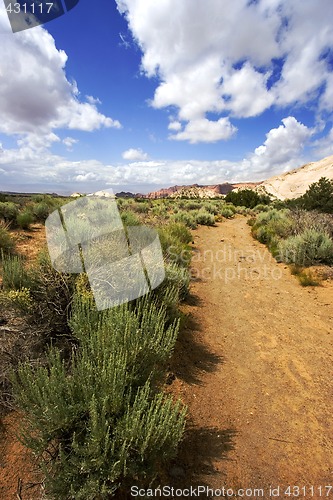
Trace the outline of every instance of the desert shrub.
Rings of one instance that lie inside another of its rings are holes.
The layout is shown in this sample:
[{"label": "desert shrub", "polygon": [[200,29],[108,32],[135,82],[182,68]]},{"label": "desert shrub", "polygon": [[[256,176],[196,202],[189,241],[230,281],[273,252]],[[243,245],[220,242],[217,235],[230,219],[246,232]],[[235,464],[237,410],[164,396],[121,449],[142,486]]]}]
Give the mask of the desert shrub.
[{"label": "desert shrub", "polygon": [[16,218],[16,222],[19,228],[20,227],[22,229],[29,229],[34,220],[34,218],[31,212],[25,210],[19,213]]},{"label": "desert shrub", "polygon": [[183,225],[185,224],[177,223],[171,223],[166,226],[167,227],[167,231],[170,235],[176,239],[177,239],[182,243],[187,244],[191,242],[192,240],[192,235],[188,228]]},{"label": "desert shrub", "polygon": [[301,207],[307,210],[317,210],[323,212],[329,213],[333,214],[333,180],[330,180],[324,177],[322,177],[318,182],[311,184],[307,191],[298,201]]},{"label": "desert shrub", "polygon": [[234,214],[237,213],[237,209],[240,207],[233,205],[235,204],[230,203],[226,203],[225,202],[224,207],[227,208],[233,212]]},{"label": "desert shrub", "polygon": [[37,195],[32,195],[31,198],[32,201],[38,203],[43,202],[45,198],[45,195],[43,194],[35,194]]},{"label": "desert shrub", "polygon": [[301,285],[305,287],[308,286],[319,286],[320,284],[320,282],[315,278],[311,272],[305,273],[307,272],[302,272],[297,276]]},{"label": "desert shrub", "polygon": [[21,257],[15,256],[5,256],[4,254],[2,261],[2,283],[4,290],[9,291],[9,290],[18,291],[24,288],[29,288],[31,284],[31,278],[28,271],[24,268],[24,263]]},{"label": "desert shrub", "polygon": [[146,202],[137,202],[132,205],[131,210],[140,214],[146,214],[148,213],[150,208],[150,204]]},{"label": "desert shrub", "polygon": [[41,202],[34,204],[32,209],[34,215],[38,221],[45,221],[49,215],[52,211],[52,209],[45,201],[41,201]]},{"label": "desert shrub", "polygon": [[159,217],[167,217],[168,215],[167,207],[163,205],[159,204],[154,204],[150,211],[152,215]]},{"label": "desert shrub", "polygon": [[250,214],[251,211],[252,210],[243,206],[237,206],[235,207],[234,208],[234,213],[242,215],[246,215]]},{"label": "desert shrub", "polygon": [[7,226],[0,223],[0,257],[2,252],[2,254],[10,253],[13,249],[14,247],[14,243],[12,239],[8,230]]},{"label": "desert shrub", "polygon": [[254,207],[254,211],[259,212],[266,212],[270,210],[270,207],[267,205],[265,205],[261,203],[259,204]]},{"label": "desert shrub", "polygon": [[15,222],[19,211],[19,206],[16,204],[12,202],[1,202],[0,205],[0,219],[2,219],[6,222]]},{"label": "desert shrub", "polygon": [[252,227],[252,233],[255,238],[262,243],[269,245],[275,237],[284,238],[291,234],[292,230],[292,222],[289,217],[289,210],[283,210],[281,211],[274,209],[267,212],[262,212],[258,214]]},{"label": "desert shrub", "polygon": [[24,287],[19,288],[21,289],[10,290],[6,293],[6,297],[10,300],[10,303],[24,313],[30,313],[33,308],[33,303],[29,289]]},{"label": "desert shrub", "polygon": [[140,225],[140,221],[139,219],[132,211],[126,210],[121,213],[121,218],[125,226],[131,226]]},{"label": "desert shrub", "polygon": [[202,207],[202,203],[199,201],[189,200],[191,201],[185,200],[183,200],[184,204],[183,208],[186,210],[198,210]]},{"label": "desert shrub", "polygon": [[163,287],[169,287],[173,288],[177,291],[177,295],[174,300],[176,306],[179,300],[184,300],[187,296],[189,292],[190,277],[188,269],[185,267],[181,267],[177,264],[170,262],[172,263],[166,263],[165,267],[165,271],[166,275],[164,282]]},{"label": "desert shrub", "polygon": [[197,224],[211,226],[215,225],[215,219],[214,215],[204,210],[199,210],[196,215],[195,218]]},{"label": "desert shrub", "polygon": [[279,243],[279,257],[283,262],[295,264],[299,266],[309,266],[320,262],[322,263],[333,264],[333,241],[328,234],[311,229],[307,229],[302,233],[295,236],[292,236]]},{"label": "desert shrub", "polygon": [[164,463],[174,455],[184,432],[185,410],[180,403],[174,403],[171,397],[156,393],[150,380],[170,356],[177,333],[177,324],[165,328],[165,313],[144,300],[140,301],[136,309],[132,311],[129,304],[98,313],[90,303],[77,298],[71,322],[72,329],[79,342],[78,348],[74,350],[68,368],[57,350],[50,350],[47,366],[35,369],[27,364],[20,366],[17,376],[12,377],[17,402],[26,415],[25,429],[22,437],[24,441],[41,459],[41,466],[45,476],[47,493],[56,498],[88,499],[93,498],[107,499],[120,489],[124,489],[135,482],[148,485]]},{"label": "desert shrub", "polygon": [[251,189],[241,189],[237,191],[231,191],[226,195],[225,200],[227,202],[237,206],[244,206],[248,208],[253,208],[259,204],[264,204],[266,205],[270,203],[270,199],[268,195],[261,195]]},{"label": "desert shrub", "polygon": [[116,353],[120,350],[126,351],[126,359],[128,383],[133,387],[142,385],[150,378],[154,379],[158,378],[162,367],[170,357],[177,337],[179,326],[177,319],[167,326],[167,319],[165,307],[160,304],[158,308],[150,295],[139,299],[133,304],[129,303],[102,311],[97,311],[92,300],[84,297],[75,296],[72,315],[69,323],[74,336],[81,342],[85,343],[88,339],[90,343],[95,340],[96,335],[101,335],[104,339],[110,352]]},{"label": "desert shrub", "polygon": [[220,212],[220,210],[218,204],[212,203],[213,202],[208,202],[204,204],[203,208],[208,212],[214,215],[218,215]]},{"label": "desert shrub", "polygon": [[[269,244],[274,236],[274,233],[269,226],[263,225],[265,226],[259,226],[254,229],[253,229],[252,233],[258,241],[264,244]],[[251,227],[254,228],[254,225]]]},{"label": "desert shrub", "polygon": [[191,258],[191,250],[188,244],[192,239],[191,233],[189,231],[183,224],[175,223],[171,223],[158,230],[161,245],[163,254],[166,261],[169,262],[177,263],[181,266],[186,267],[188,266]]},{"label": "desert shrub", "polygon": [[333,215],[329,214],[312,211],[308,211],[301,209],[295,209],[290,211],[289,216],[291,220],[294,234],[299,234],[303,232],[307,229],[312,229],[317,231],[322,232],[328,233],[333,238]]},{"label": "desert shrub", "polygon": [[197,223],[195,215],[191,213],[183,212],[185,211],[180,211],[172,216],[172,220],[176,222],[181,223],[187,227],[191,229],[196,229],[197,225]]},{"label": "desert shrub", "polygon": [[71,309],[75,286],[76,275],[72,274],[61,273],[54,269],[51,263],[49,256],[46,252],[41,252],[37,261],[29,271],[30,287],[30,292],[33,303],[33,312],[31,315],[30,320],[40,326],[48,336],[69,334],[68,319]]},{"label": "desert shrub", "polygon": [[231,207],[225,206],[221,208],[219,212],[221,216],[228,219],[233,217],[234,215],[234,211],[229,208]]}]

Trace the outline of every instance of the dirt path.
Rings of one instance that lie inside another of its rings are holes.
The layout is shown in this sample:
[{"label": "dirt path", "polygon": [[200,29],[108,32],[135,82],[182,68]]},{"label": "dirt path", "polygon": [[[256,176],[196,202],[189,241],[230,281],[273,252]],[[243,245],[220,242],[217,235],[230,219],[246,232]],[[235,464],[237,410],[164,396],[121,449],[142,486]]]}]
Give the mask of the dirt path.
[{"label": "dirt path", "polygon": [[253,240],[245,218],[236,218],[220,224],[218,228],[203,227],[194,233],[196,253],[193,262],[194,279],[191,303],[184,309],[192,318],[180,341],[175,360],[176,379],[175,388],[189,405],[192,423],[177,463],[171,471],[175,486],[204,485],[217,489],[232,488],[235,494],[239,488],[264,489],[258,493],[248,491],[250,498],[271,498],[270,487],[280,487],[279,498],[290,498],[298,490],[291,490],[291,496],[284,492],[289,485],[302,487],[299,497],[305,498],[322,498],[328,493],[333,499],[333,490],[320,490],[319,486],[333,485],[333,349],[333,287],[329,284],[317,288],[301,287],[284,264],[277,264],[263,245]]}]

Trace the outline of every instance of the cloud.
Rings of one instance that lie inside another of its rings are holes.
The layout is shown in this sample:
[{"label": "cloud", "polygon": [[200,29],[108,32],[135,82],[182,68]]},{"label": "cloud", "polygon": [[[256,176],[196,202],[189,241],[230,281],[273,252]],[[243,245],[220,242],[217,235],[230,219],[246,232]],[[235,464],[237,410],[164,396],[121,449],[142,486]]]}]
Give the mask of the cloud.
[{"label": "cloud", "polygon": [[175,121],[171,121],[168,126],[168,129],[174,131],[180,131],[182,128],[182,123],[176,120]]},{"label": "cloud", "polygon": [[78,143],[79,142],[78,140],[71,137],[67,137],[63,139],[63,143],[69,151],[73,151],[72,150],[73,145]]},{"label": "cloud", "polygon": [[98,104],[102,104],[99,98],[96,98],[92,96],[88,95],[86,95],[86,99],[88,103],[95,105]]},{"label": "cloud", "polygon": [[164,0],[160,3],[153,0],[116,0],[120,12],[126,16],[131,31],[142,52],[141,71],[149,78],[154,77],[157,84],[150,104],[156,109],[176,107],[178,114],[174,119],[174,123],[185,121],[185,132],[168,127],[180,133],[172,138],[195,142],[209,142],[211,137],[204,128],[194,136],[186,131],[198,127],[198,121],[207,118],[207,113],[215,113],[218,118],[244,118],[257,116],[273,106],[284,108],[298,104],[312,103],[320,111],[333,112],[333,84],[330,49],[333,44],[333,2],[328,0],[266,0],[251,2],[244,0],[199,0],[193,9],[193,0]]},{"label": "cloud", "polygon": [[179,131],[176,135],[170,135],[170,139],[177,140],[187,140],[193,144],[199,142],[211,143],[228,139],[233,135],[234,135],[237,129],[230,122],[228,118],[222,118],[217,121],[211,121],[205,118],[193,120],[188,123],[183,131]]},{"label": "cloud", "polygon": [[327,135],[320,139],[314,142],[312,146],[314,147],[316,155],[320,158],[324,158],[328,156],[333,155],[333,127],[332,127]]},{"label": "cloud", "polygon": [[242,68],[238,70],[232,70],[230,74],[227,73],[221,86],[221,91],[225,100],[224,107],[230,111],[232,115],[245,118],[259,115],[273,104],[274,98],[271,92],[267,91],[267,82],[271,74],[270,72],[264,73],[259,72],[247,61]]},{"label": "cloud", "polygon": [[94,181],[98,178],[96,174],[92,172],[86,172],[88,173],[81,174],[74,176],[74,180],[78,182],[81,182]]},{"label": "cloud", "polygon": [[67,54],[62,50],[57,49],[53,37],[41,26],[12,35],[5,10],[1,5],[0,10],[0,30],[1,34],[0,55],[0,113],[1,117],[0,126],[0,132],[10,135],[16,135],[29,137],[32,145],[34,137],[46,137],[57,129],[64,128],[91,131],[104,127],[120,128],[120,122],[100,113],[96,107],[98,100],[88,96],[86,103],[80,100],[76,82],[70,82],[66,75]]},{"label": "cloud", "polygon": [[104,164],[98,160],[70,161],[63,157],[51,154],[47,149],[40,152],[27,148],[24,143],[18,149],[3,149],[0,153],[0,184],[3,189],[18,190],[22,184],[24,190],[44,189],[48,191],[64,192],[77,191],[92,192],[109,186],[121,190],[132,190],[144,192],[177,184],[214,184],[230,181],[254,181],[263,180],[292,168],[300,166],[311,159],[307,157],[303,158],[303,150],[311,138],[313,131],[292,117],[288,117],[282,120],[282,124],[267,133],[265,141],[243,159],[237,161],[217,160],[213,161],[157,159],[153,160],[129,160],[121,164]]},{"label": "cloud", "polygon": [[290,116],[282,120],[282,124],[277,128],[272,129],[267,133],[265,142],[260,146],[256,148],[253,154],[249,156],[249,161],[251,165],[251,170],[255,173],[263,173],[267,175],[271,175],[272,170],[280,172],[288,170],[296,166],[300,166],[300,155],[309,139],[313,133],[313,131],[298,121],[294,117]]},{"label": "cloud", "polygon": [[148,158],[148,154],[139,149],[130,148],[122,153],[122,155],[123,159],[131,161],[136,161],[147,160]]}]

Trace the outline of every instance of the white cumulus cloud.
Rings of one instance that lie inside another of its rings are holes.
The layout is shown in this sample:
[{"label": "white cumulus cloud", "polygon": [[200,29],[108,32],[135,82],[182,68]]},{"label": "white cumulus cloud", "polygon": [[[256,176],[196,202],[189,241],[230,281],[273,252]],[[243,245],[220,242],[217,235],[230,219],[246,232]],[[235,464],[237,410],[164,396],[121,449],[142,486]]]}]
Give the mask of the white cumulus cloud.
[{"label": "white cumulus cloud", "polygon": [[210,143],[217,142],[217,141],[229,139],[238,130],[230,122],[228,118],[221,118],[217,121],[211,121],[206,118],[201,118],[188,122],[188,123],[183,131],[180,131],[169,137],[174,140],[187,140],[191,143],[205,142]]},{"label": "white cumulus cloud", "polygon": [[98,100],[88,96],[86,103],[80,100],[76,83],[68,80],[65,69],[67,60],[67,54],[56,47],[54,38],[41,26],[12,35],[4,7],[0,5],[0,30],[1,34],[0,53],[0,132],[10,135],[29,136],[33,144],[33,136],[47,138],[55,130],[60,128],[90,131],[105,127],[121,128],[118,121],[104,115],[97,110]]},{"label": "white cumulus cloud", "polygon": [[298,121],[294,117],[290,116],[282,120],[282,125],[269,131],[266,135],[266,139],[263,145],[256,148],[253,154],[249,156],[249,161],[253,172],[257,173],[261,172],[268,176],[275,172],[277,173],[288,170],[296,166],[300,166],[301,154],[307,142],[313,133],[313,131]]},{"label": "white cumulus cloud", "polygon": [[148,158],[148,154],[144,152],[139,148],[139,149],[130,148],[122,153],[122,155],[123,159],[131,161],[136,161],[147,160]]},{"label": "white cumulus cloud", "polygon": [[180,132],[171,138],[195,142],[210,142],[211,136],[204,127],[193,136],[188,130],[197,129],[201,120],[208,118],[207,113],[215,113],[218,118],[244,118],[257,116],[273,106],[284,108],[298,104],[304,104],[315,100],[319,111],[333,112],[333,83],[330,59],[333,42],[333,0],[261,0],[253,2],[242,0],[195,0],[195,9],[193,0],[116,0],[120,12],[126,16],[133,35],[142,52],[142,72],[148,77],[155,77],[157,84],[150,104],[156,108],[176,107],[178,114],[174,119],[174,123],[185,121],[185,130],[175,129],[169,123],[169,130]]}]

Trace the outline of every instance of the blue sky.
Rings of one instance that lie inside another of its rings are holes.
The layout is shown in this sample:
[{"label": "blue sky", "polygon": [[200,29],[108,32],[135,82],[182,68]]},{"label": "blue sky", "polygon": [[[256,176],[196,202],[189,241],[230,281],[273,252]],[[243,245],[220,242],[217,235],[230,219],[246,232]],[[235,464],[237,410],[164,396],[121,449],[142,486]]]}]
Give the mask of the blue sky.
[{"label": "blue sky", "polygon": [[213,184],[225,182],[261,180],[333,154],[333,2],[329,0],[233,0],[99,0],[96,4],[83,0],[67,14],[44,25],[12,34],[3,4],[0,0],[0,190],[70,193],[74,191],[89,192],[105,188],[146,192],[176,184]]}]

